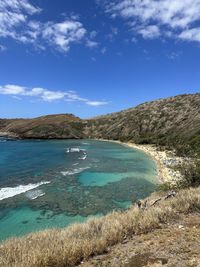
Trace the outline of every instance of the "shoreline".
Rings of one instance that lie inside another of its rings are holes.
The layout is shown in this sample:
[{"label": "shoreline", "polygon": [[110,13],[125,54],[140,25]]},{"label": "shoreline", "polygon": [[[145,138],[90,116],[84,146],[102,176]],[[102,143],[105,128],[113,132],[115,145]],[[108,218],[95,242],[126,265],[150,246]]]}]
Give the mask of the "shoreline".
[{"label": "shoreline", "polygon": [[[157,171],[157,179],[159,184],[161,184],[168,183],[173,185],[175,184],[182,179],[182,176],[180,172],[173,167],[175,167],[183,163],[184,159],[175,155],[174,151],[169,151],[165,150],[161,151],[154,145],[149,144],[145,145],[136,144],[131,142],[124,142],[117,140],[112,140],[97,138],[93,139],[87,139],[90,140],[95,140],[100,141],[117,143],[135,149],[139,150],[146,154],[155,162]],[[54,139],[57,140],[71,140],[69,139]],[[51,139],[43,139],[46,140],[53,140]],[[1,135],[3,133],[1,132],[0,132]],[[4,135],[5,137],[5,133],[4,131]],[[25,140],[27,139],[22,139]]]},{"label": "shoreline", "polygon": [[141,145],[130,142],[123,142],[116,140],[115,140],[96,139],[96,140],[108,142],[112,142],[127,146],[131,148],[139,150],[151,157],[151,159],[155,162],[158,174],[157,176],[159,184],[169,183],[172,184],[176,184],[176,182],[181,180],[182,179],[182,175],[179,171],[174,169],[173,167],[175,167],[183,162],[183,158],[179,157],[178,157],[171,151],[164,150],[162,151],[158,150],[158,148],[154,145]]}]

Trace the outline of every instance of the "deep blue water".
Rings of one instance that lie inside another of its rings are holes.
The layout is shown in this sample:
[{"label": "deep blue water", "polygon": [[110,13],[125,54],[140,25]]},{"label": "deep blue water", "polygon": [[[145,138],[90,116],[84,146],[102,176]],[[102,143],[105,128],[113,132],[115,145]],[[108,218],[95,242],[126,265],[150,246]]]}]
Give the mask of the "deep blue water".
[{"label": "deep blue water", "polygon": [[[14,235],[22,235],[37,230],[53,227],[64,227],[73,222],[83,221],[89,217],[94,215],[98,216],[109,212],[116,209],[122,209],[126,208],[133,202],[140,198],[144,198],[156,189],[156,179],[157,173],[155,163],[144,153],[116,143],[99,141],[83,140],[75,141],[71,140],[63,141],[38,141],[16,141],[0,142],[0,241]],[[65,150],[70,147],[83,149],[86,151],[67,153]],[[19,194],[21,189],[20,185],[29,187],[22,187],[26,192]],[[16,195],[8,198],[11,193]],[[47,182],[39,186],[40,182]]]}]

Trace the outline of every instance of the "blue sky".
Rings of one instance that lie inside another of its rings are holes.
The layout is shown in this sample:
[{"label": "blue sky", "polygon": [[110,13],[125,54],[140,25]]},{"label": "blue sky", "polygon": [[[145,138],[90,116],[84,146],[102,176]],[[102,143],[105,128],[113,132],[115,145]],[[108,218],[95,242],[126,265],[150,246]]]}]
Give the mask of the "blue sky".
[{"label": "blue sky", "polygon": [[0,0],[0,117],[12,118],[17,117],[34,117],[47,114],[62,113],[72,113],[83,118],[87,118],[128,108],[147,101],[179,94],[200,92],[200,0],[186,0],[182,1],[170,0],[109,0]]}]

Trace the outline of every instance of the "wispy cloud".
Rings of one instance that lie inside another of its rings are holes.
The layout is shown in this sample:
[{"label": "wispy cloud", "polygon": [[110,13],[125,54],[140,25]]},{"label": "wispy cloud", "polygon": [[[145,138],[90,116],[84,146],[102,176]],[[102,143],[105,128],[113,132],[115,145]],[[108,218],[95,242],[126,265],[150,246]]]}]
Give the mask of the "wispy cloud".
[{"label": "wispy cloud", "polygon": [[28,44],[33,44],[37,48],[45,50],[47,46],[52,47],[62,52],[68,52],[72,44],[77,43],[85,43],[86,46],[90,47],[94,47],[97,43],[93,40],[96,35],[95,31],[88,33],[83,24],[79,21],[79,17],[74,15],[70,17],[58,22],[52,21],[46,21],[41,22],[36,15],[42,12],[42,9],[38,7],[31,4],[29,0],[0,0],[0,38],[11,38],[21,43]]},{"label": "wispy cloud", "polygon": [[87,46],[90,48],[94,48],[98,46],[100,44],[98,42],[90,40],[87,40],[86,45]]},{"label": "wispy cloud", "polygon": [[114,41],[116,36],[117,36],[119,32],[117,28],[116,27],[112,27],[112,25],[109,29],[110,32],[106,35],[106,38],[111,42],[113,42]]},{"label": "wispy cloud", "polygon": [[99,101],[87,101],[86,104],[92,106],[98,106],[107,105],[108,103],[109,102]]},{"label": "wispy cloud", "polygon": [[10,37],[16,39],[20,39],[21,34],[18,34],[16,30],[19,26],[26,23],[28,17],[37,13],[41,12],[41,9],[32,5],[26,0],[20,1],[22,0],[1,0],[0,3],[0,37]]},{"label": "wispy cloud", "polygon": [[149,38],[151,39],[160,37],[171,37],[180,39],[185,40],[196,41],[200,42],[200,28],[196,27],[195,28],[195,24],[200,21],[200,0],[185,0],[181,1],[167,0],[124,0],[120,1],[116,0],[114,1],[106,1],[105,9],[106,13],[110,14],[112,18],[120,17],[127,21],[130,29],[136,34],[142,35],[143,38]]},{"label": "wispy cloud", "polygon": [[90,38],[92,39],[96,37],[97,35],[97,31],[93,30],[95,31],[90,32]]},{"label": "wispy cloud", "polygon": [[179,38],[183,39],[181,40],[195,41],[200,42],[200,27],[197,28],[187,29],[182,32],[181,33],[179,36]]},{"label": "wispy cloud", "polygon": [[166,55],[168,59],[173,60],[174,60],[180,57],[182,53],[181,51],[177,52],[172,52],[174,51],[171,52],[167,54]]},{"label": "wispy cloud", "polygon": [[97,31],[92,31],[91,33],[90,31],[89,38],[87,38],[86,42],[86,46],[90,48],[95,48],[99,46],[100,45],[99,42],[95,41],[94,38],[96,38],[97,34],[98,34]]},{"label": "wispy cloud", "polygon": [[158,26],[154,25],[148,25],[150,26],[143,27],[139,29],[138,28],[138,33],[140,33],[143,37],[145,39],[151,39],[156,38],[160,36],[160,30]]},{"label": "wispy cloud", "polygon": [[86,98],[80,97],[76,92],[71,90],[67,91],[56,91],[50,90],[43,88],[40,87],[30,88],[22,86],[10,84],[6,85],[0,86],[0,94],[3,95],[8,95],[16,99],[21,100],[23,96],[24,97],[33,97],[46,102],[62,101],[71,102],[81,102],[86,104],[87,105],[92,106],[96,106],[94,107],[105,105],[109,103],[110,102],[104,101],[93,101]]},{"label": "wispy cloud", "polygon": [[11,95],[24,95],[26,92],[26,88],[21,86],[9,84],[8,85],[2,86],[0,86],[0,94]]},{"label": "wispy cloud", "polygon": [[55,45],[56,47],[62,51],[68,52],[67,51],[69,50],[71,42],[72,43],[76,43],[82,40],[84,36],[85,36],[87,31],[79,21],[66,20],[66,21],[59,23],[53,23],[51,22],[44,24],[41,30],[40,34],[44,40],[45,40],[50,44],[53,46]]},{"label": "wispy cloud", "polygon": [[6,46],[0,44],[0,52],[3,52],[7,50]]},{"label": "wispy cloud", "polygon": [[104,55],[105,53],[106,55],[107,49],[106,47],[103,47],[100,52],[102,52],[100,53]]}]

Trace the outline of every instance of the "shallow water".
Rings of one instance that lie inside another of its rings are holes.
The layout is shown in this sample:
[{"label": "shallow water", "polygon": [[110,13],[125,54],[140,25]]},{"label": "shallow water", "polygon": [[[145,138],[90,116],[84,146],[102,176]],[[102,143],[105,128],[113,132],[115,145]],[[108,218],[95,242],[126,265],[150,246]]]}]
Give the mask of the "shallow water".
[{"label": "shallow water", "polygon": [[[14,235],[22,235],[37,230],[55,227],[64,227],[74,222],[84,221],[88,216],[105,214],[116,209],[124,209],[139,198],[145,197],[155,190],[157,173],[155,164],[149,156],[139,151],[116,143],[110,142],[82,140],[76,141],[71,140],[63,141],[16,141],[0,142],[0,200],[0,233],[0,241]],[[66,153],[65,149],[71,147],[77,147],[85,151],[70,153]]]}]

